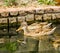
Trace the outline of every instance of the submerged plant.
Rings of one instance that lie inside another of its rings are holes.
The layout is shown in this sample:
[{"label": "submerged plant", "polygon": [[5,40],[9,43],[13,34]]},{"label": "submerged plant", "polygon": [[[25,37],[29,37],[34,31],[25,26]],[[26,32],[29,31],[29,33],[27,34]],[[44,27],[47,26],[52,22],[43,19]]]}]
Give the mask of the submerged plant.
[{"label": "submerged plant", "polygon": [[17,43],[16,42],[10,43],[12,42],[7,42],[9,43],[5,43],[7,44],[5,45],[7,50],[12,53],[17,50]]},{"label": "submerged plant", "polygon": [[53,0],[38,0],[39,4],[51,5],[55,5],[57,3]]}]

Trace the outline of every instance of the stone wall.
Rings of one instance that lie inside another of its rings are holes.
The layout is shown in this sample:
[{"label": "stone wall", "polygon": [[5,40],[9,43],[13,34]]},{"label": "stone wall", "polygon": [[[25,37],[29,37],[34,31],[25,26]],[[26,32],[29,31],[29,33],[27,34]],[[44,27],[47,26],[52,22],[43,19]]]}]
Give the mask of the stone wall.
[{"label": "stone wall", "polygon": [[43,7],[37,8],[31,8],[33,7],[29,8],[12,8],[0,9],[0,23],[7,23],[7,19],[9,19],[9,22],[14,23],[12,22],[16,22],[16,18],[17,18],[19,23],[21,20],[29,21],[38,20],[51,20],[52,17],[53,21],[55,19],[59,19],[60,17],[60,5],[59,7],[55,6],[49,6],[51,7],[47,7],[41,8]]},{"label": "stone wall", "polygon": [[[24,20],[28,22],[37,21],[44,21],[51,20],[49,21],[58,19],[59,21],[60,17],[60,5],[59,7],[57,6],[47,6],[45,7],[35,8],[31,7],[27,8],[9,8],[3,9],[5,8],[0,8],[0,29],[4,31],[0,33],[2,33],[3,35],[4,32],[7,33],[7,30],[10,34],[13,33],[17,34],[16,33],[16,29],[20,26],[20,22],[23,20]],[[19,26],[18,27],[18,25],[19,25]],[[14,29],[14,27],[15,27],[15,28]],[[10,28],[10,29],[9,30],[9,28]],[[12,28],[13,28],[13,29],[12,30]],[[13,31],[14,31],[15,32],[13,32]]]}]

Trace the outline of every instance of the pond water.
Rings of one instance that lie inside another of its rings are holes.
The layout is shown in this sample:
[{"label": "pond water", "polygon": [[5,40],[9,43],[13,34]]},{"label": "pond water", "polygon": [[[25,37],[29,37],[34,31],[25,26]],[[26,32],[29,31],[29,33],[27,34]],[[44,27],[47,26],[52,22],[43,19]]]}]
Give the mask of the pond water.
[{"label": "pond water", "polygon": [[[51,38],[56,38],[56,39],[59,39],[60,36],[60,25],[57,26],[57,29],[55,30],[54,35],[48,36],[49,38],[47,38],[45,37],[44,40],[40,40],[39,41],[35,39],[33,39],[29,37],[27,38],[27,43],[26,44],[21,44],[23,40],[23,35],[21,34],[18,35],[18,37],[17,36],[14,37],[14,36],[9,41],[12,42],[16,41],[18,39],[22,41],[17,43],[17,46],[18,48],[16,49],[16,51],[14,51],[14,53],[60,53],[60,47],[56,49],[53,47],[53,44],[50,42]],[[2,48],[0,47],[0,53],[5,53],[6,52],[9,53],[7,50],[3,45]],[[11,48],[13,48],[12,46]],[[13,45],[15,47],[15,46]],[[59,44],[60,44],[60,43]],[[1,45],[0,46],[1,46]],[[5,49],[4,48],[5,48]],[[8,49],[9,49],[9,48]],[[11,52],[10,53],[11,53]]]}]

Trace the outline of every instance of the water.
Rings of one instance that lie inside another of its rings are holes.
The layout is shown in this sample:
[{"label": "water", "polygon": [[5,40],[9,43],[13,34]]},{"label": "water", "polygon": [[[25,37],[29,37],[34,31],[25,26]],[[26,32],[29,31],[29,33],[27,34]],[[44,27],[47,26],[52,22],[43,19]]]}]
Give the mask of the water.
[{"label": "water", "polygon": [[[45,36],[43,40],[39,40],[39,41],[35,39],[29,38],[27,40],[27,44],[25,45],[19,45],[19,50],[14,53],[60,53],[60,49],[58,47],[55,51],[55,47],[54,49],[52,42],[49,40],[52,40],[52,38],[56,38],[58,36],[59,36],[60,32],[60,25],[58,25],[56,30],[55,30],[54,34],[48,37],[47,39]],[[58,38],[59,38],[59,37],[58,37]]]},{"label": "water", "polygon": [[[16,37],[13,36],[13,38],[12,37],[10,42],[13,42],[16,41],[18,39],[21,40],[21,42],[17,43],[17,47],[19,48],[14,53],[60,53],[60,47],[55,50],[55,48],[53,46],[52,42],[50,42],[51,38],[56,38],[56,39],[59,39],[60,38],[60,25],[57,26],[57,29],[55,30],[55,32],[54,32],[54,36],[53,35],[48,38],[45,37],[44,40],[40,40],[39,41],[35,39],[32,39],[32,38],[27,38],[27,43],[26,44],[21,45],[22,40],[23,41],[23,34],[19,34],[19,36],[16,36]],[[0,47],[0,53],[5,53],[6,50],[6,48],[5,49],[1,49],[1,47]],[[3,48],[4,46],[2,47]],[[9,53],[9,52],[6,52]],[[13,40],[14,39],[14,40]]]}]

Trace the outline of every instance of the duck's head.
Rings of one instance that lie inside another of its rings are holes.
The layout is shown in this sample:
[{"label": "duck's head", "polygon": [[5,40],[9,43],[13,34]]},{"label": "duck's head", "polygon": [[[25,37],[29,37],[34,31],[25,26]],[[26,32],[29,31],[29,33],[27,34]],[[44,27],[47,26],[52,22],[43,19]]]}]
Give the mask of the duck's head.
[{"label": "duck's head", "polygon": [[27,22],[22,22],[21,25],[16,31],[19,31],[27,29],[27,25],[28,27]]}]

